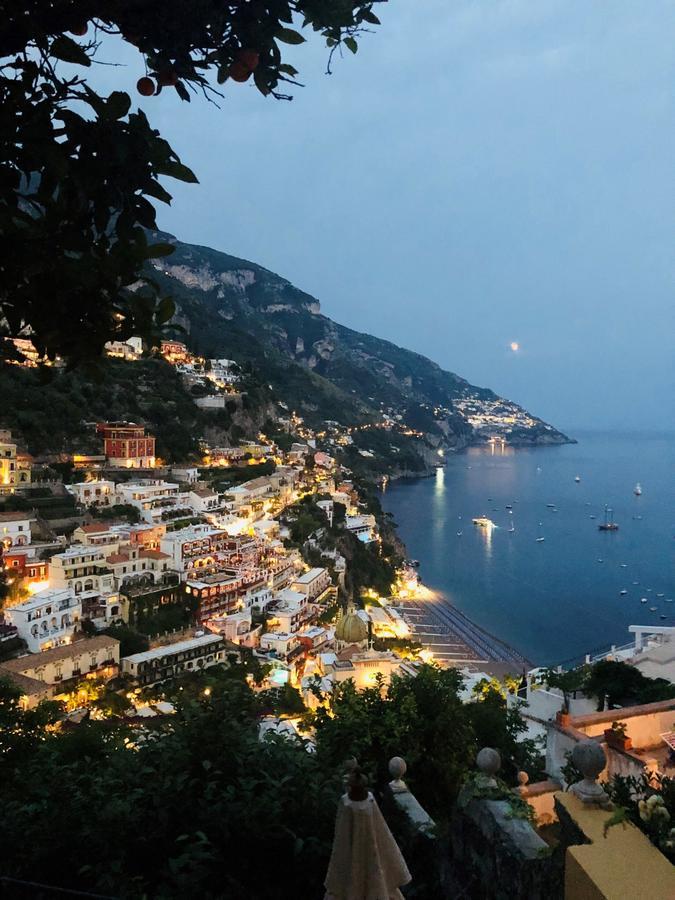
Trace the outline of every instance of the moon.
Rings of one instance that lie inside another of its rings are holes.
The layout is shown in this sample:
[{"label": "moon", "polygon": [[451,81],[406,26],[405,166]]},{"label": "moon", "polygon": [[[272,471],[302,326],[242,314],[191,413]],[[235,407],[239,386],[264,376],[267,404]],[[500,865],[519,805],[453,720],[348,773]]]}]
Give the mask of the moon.
[{"label": "moon", "polygon": [[510,350],[515,353],[519,351],[520,347],[519,343],[515,341],[514,341],[510,343]]}]

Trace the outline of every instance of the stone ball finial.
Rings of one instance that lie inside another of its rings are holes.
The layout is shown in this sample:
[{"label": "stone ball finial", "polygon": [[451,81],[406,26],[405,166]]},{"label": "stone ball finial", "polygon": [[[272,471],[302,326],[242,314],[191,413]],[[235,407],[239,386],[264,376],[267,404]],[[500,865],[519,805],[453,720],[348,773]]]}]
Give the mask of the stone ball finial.
[{"label": "stone ball finial", "polygon": [[607,809],[612,809],[612,804],[608,796],[596,779],[605,768],[607,763],[606,756],[604,749],[597,741],[590,739],[584,739],[576,744],[572,751],[571,758],[574,765],[584,776],[582,780],[570,786],[569,790],[585,804],[595,805]]},{"label": "stone ball finial", "polygon": [[519,785],[517,791],[521,794],[526,793],[529,780],[529,776],[527,772],[523,771],[519,771],[517,774],[517,778]]},{"label": "stone ball finial", "polygon": [[593,780],[603,771],[607,763],[605,752],[601,744],[594,740],[590,739],[585,739],[577,743],[572,751],[572,761],[576,767],[582,774],[586,778]]},{"label": "stone ball finial", "polygon": [[495,775],[501,767],[501,760],[499,752],[493,748],[485,747],[480,750],[476,758],[476,763],[479,769],[485,774],[491,776]]},{"label": "stone ball finial", "polygon": [[407,765],[404,759],[400,757],[393,757],[389,762],[388,768],[393,779],[389,784],[391,791],[395,793],[400,793],[408,790],[406,783],[402,780],[407,770]]}]

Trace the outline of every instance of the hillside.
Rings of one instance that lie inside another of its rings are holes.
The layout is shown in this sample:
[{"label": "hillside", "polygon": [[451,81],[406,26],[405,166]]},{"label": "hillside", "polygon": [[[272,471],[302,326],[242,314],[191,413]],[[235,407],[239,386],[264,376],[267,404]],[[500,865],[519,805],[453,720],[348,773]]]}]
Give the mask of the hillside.
[{"label": "hillside", "polygon": [[321,314],[319,301],[292,285],[288,280],[258,265],[212,249],[183,243],[166,234],[160,235],[177,247],[173,255],[156,263],[155,278],[177,303],[176,321],[185,329],[185,339],[192,349],[205,357],[228,357],[253,363],[274,392],[313,426],[327,419],[346,424],[379,420],[383,412],[400,417],[409,427],[434,437],[446,447],[461,447],[500,433],[512,444],[568,442],[568,438],[551,426],[488,389],[477,387],[420,355],[383,340],[342,326]]}]

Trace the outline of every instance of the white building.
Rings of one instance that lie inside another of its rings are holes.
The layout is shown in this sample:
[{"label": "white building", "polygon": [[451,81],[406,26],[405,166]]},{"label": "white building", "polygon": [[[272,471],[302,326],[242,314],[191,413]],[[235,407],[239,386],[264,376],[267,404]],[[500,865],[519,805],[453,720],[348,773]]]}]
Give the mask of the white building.
[{"label": "white building", "polygon": [[180,486],[175,483],[166,482],[160,479],[149,479],[147,480],[123,483],[118,484],[117,491],[120,503],[131,505],[138,509],[143,521],[153,524],[161,522],[163,514],[170,510],[189,507],[188,494],[180,491]]},{"label": "white building", "polygon": [[376,522],[375,517],[371,514],[366,514],[362,515],[347,515],[345,519],[345,528],[365,543],[369,543],[375,539],[376,529]]},{"label": "white building", "polygon": [[65,588],[50,588],[37,593],[24,602],[6,609],[5,616],[8,623],[16,627],[19,637],[25,641],[30,652],[35,653],[68,643],[72,640],[73,636],[79,629],[82,610],[80,602],[72,590]]},{"label": "white building", "polygon": [[188,496],[188,502],[193,511],[199,514],[216,511],[222,507],[224,495],[220,494],[207,485],[203,484],[196,484],[189,489]]},{"label": "white building", "polygon": [[23,546],[30,544],[32,539],[30,523],[35,520],[24,512],[2,512],[0,515],[0,546],[7,550],[12,547]]},{"label": "white building", "polygon": [[183,580],[203,569],[210,571],[215,571],[217,560],[217,554],[223,550],[225,542],[229,540],[229,536],[225,530],[213,528],[209,525],[196,525],[168,533],[160,540],[160,549],[170,557],[169,568],[179,572]]},{"label": "white building", "polygon": [[226,661],[224,638],[220,635],[208,633],[166,646],[160,646],[147,651],[121,658],[121,671],[130,675],[142,685],[154,684],[188,671],[200,671],[222,663]]},{"label": "white building", "polygon": [[95,591],[99,593],[109,593],[114,591],[116,587],[113,574],[109,570],[106,561],[106,552],[109,552],[108,548],[94,547],[76,543],[64,551],[53,556],[50,561],[49,579],[51,587],[57,589],[71,589],[76,596],[83,592]]},{"label": "white building", "polygon": [[262,634],[260,638],[260,647],[261,651],[271,652],[280,658],[287,659],[300,645],[297,636],[292,634],[280,632]]},{"label": "white building", "polygon": [[175,467],[171,469],[171,475],[181,483],[196,484],[199,479],[199,472],[197,467]]},{"label": "white building", "polygon": [[291,586],[293,590],[303,594],[310,600],[315,600],[332,584],[329,572],[325,568],[315,567],[306,572],[298,577],[293,581]]},{"label": "white building", "polygon": [[115,482],[108,480],[100,480],[98,481],[88,481],[66,485],[66,489],[76,500],[78,504],[86,506],[106,507],[114,505],[117,501],[115,486]]}]

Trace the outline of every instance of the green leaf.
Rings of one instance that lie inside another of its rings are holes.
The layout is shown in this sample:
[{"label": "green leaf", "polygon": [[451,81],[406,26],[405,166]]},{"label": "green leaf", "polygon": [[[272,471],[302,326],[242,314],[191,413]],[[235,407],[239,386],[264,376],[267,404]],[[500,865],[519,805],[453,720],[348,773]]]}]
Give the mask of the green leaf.
[{"label": "green leaf", "polygon": [[144,254],[148,260],[149,259],[171,255],[175,251],[175,247],[173,244],[157,242],[159,243],[149,244]]},{"label": "green leaf", "polygon": [[131,104],[131,100],[128,94],[121,91],[113,91],[107,99],[105,108],[107,116],[113,119],[119,119],[124,117],[128,112]]},{"label": "green leaf", "polygon": [[346,45],[350,51],[354,54],[358,51],[358,45],[356,41],[353,37],[349,36],[344,39],[345,46]]},{"label": "green leaf", "polygon": [[[160,301],[155,313],[155,318],[158,324],[164,324],[170,320],[176,311],[175,304],[172,298],[167,296]],[[203,761],[202,765],[207,770],[211,767],[211,763],[208,761]]]},{"label": "green leaf", "polygon": [[278,66],[278,70],[283,73],[292,76],[298,75],[298,70],[291,65],[284,63]]},{"label": "green leaf", "polygon": [[181,181],[191,183],[199,183],[197,178],[194,174],[191,169],[179,162],[169,160],[158,166],[158,172]]},{"label": "green leaf", "polygon": [[362,15],[362,19],[372,24],[378,25],[381,24],[380,20],[375,14],[370,11],[363,11]]},{"label": "green leaf", "polygon": [[165,203],[170,204],[172,197],[158,182],[152,179],[142,187],[143,193],[153,197]]},{"label": "green leaf", "polygon": [[184,84],[180,81],[178,81],[175,86],[175,88],[180,98],[185,101],[190,102],[191,100],[190,94]]},{"label": "green leaf", "polygon": [[288,44],[296,45],[305,42],[305,38],[295,30],[281,27],[283,28],[278,29],[275,36],[281,41]]},{"label": "green leaf", "polygon": [[52,42],[50,49],[50,54],[56,58],[66,62],[87,66],[91,66],[91,61],[85,50],[81,45],[64,35],[61,35]]}]

